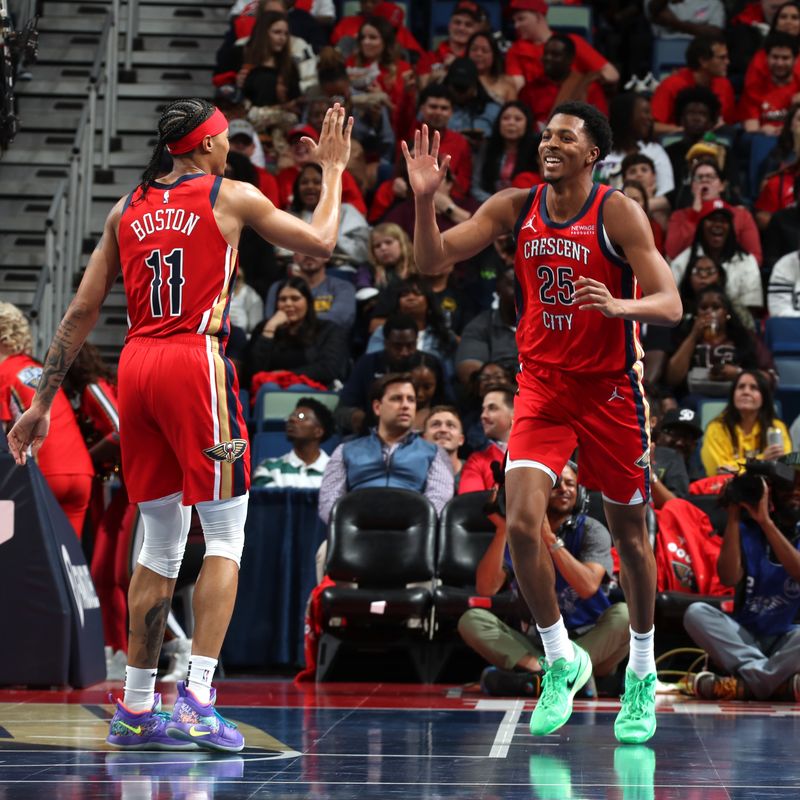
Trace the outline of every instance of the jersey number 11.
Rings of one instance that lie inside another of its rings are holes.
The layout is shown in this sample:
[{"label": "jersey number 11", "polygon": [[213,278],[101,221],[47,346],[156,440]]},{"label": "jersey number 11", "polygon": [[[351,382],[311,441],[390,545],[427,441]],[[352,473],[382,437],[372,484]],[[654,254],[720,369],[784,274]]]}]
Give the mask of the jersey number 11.
[{"label": "jersey number 11", "polygon": [[153,277],[151,282],[150,303],[152,316],[159,318],[163,316],[163,310],[160,290],[163,282],[163,263],[169,267],[169,274],[168,283],[170,288],[169,295],[169,315],[173,317],[178,316],[182,313],[182,288],[185,281],[183,274],[183,248],[176,248],[162,258],[160,249],[153,250],[145,260],[146,266],[153,271]]}]

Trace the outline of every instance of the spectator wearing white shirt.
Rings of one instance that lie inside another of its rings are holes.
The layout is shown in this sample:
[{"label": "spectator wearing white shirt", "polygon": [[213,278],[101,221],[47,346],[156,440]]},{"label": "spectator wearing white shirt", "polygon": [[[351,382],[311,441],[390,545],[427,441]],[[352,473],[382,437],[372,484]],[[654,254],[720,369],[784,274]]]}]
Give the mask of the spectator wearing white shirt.
[{"label": "spectator wearing white shirt", "polygon": [[288,488],[298,488],[319,489],[329,457],[321,448],[321,444],[330,437],[334,429],[333,415],[329,409],[319,401],[310,397],[301,397],[286,423],[286,437],[292,444],[292,450],[277,458],[266,459],[259,464],[253,473],[253,485],[279,489]]},{"label": "spectator wearing white shirt", "polygon": [[771,273],[768,286],[767,297],[769,315],[775,317],[800,317],[800,255],[796,251],[782,256],[775,264]]}]

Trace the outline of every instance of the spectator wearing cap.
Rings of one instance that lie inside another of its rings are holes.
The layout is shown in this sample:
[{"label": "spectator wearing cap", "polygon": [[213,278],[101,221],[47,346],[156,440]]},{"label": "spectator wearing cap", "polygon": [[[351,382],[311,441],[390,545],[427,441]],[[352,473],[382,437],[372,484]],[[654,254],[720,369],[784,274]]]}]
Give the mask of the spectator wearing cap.
[{"label": "spectator wearing cap", "polygon": [[275,205],[281,208],[279,187],[275,176],[265,169],[265,158],[263,148],[253,126],[246,119],[234,119],[229,122],[229,136],[230,150],[244,155],[251,161],[256,173],[258,189]]},{"label": "spectator wearing cap", "polygon": [[[512,0],[510,5],[515,31],[517,37],[506,54],[506,72],[514,81],[519,91],[528,82],[543,73],[542,57],[544,44],[554,34],[546,19],[549,4],[544,0]],[[576,52],[573,67],[579,73],[599,73],[599,79],[602,83],[613,85],[619,81],[619,72],[606,58],[597,51],[582,37],[577,34],[568,34],[575,45]]]},{"label": "spectator wearing cap", "polygon": [[720,104],[720,114],[722,123],[732,124],[736,119],[735,94],[727,75],[729,61],[728,48],[723,35],[719,33],[712,36],[698,36],[691,41],[686,52],[686,67],[678,70],[660,82],[651,100],[655,135],[677,132],[681,130],[679,119],[676,113],[675,102],[680,91],[699,85],[707,87],[716,95]]},{"label": "spectator wearing cap", "polygon": [[[354,285],[351,281],[327,274],[327,266],[329,261],[328,257],[312,256],[295,252],[288,270],[291,274],[297,274],[305,280],[310,288],[314,303],[314,308],[317,318],[335,323],[346,330],[351,328],[355,320],[356,306]],[[270,287],[264,308],[264,314],[269,319],[276,311],[277,283]]]},{"label": "spectator wearing cap", "polygon": [[552,110],[560,104],[575,100],[588,102],[607,115],[608,107],[602,88],[595,80],[596,73],[581,73],[573,69],[576,53],[574,41],[569,35],[554,33],[544,45],[542,53],[542,73],[526,83],[520,92],[519,99],[530,107],[534,120],[539,130],[543,130]]},{"label": "spectator wearing cap", "polygon": [[410,63],[400,57],[394,28],[385,18],[373,15],[363,22],[359,31],[357,48],[345,61],[352,87],[357,90],[368,91],[380,90],[386,93],[391,104],[391,119],[395,130],[405,130],[410,124],[414,114],[415,94],[414,74]]},{"label": "spectator wearing cap", "polygon": [[439,158],[450,156],[449,170],[453,178],[452,195],[457,198],[465,197],[469,193],[472,175],[472,152],[470,144],[466,137],[449,127],[453,112],[453,94],[450,88],[441,84],[431,83],[419,94],[418,119],[409,131],[407,138],[413,141],[414,131],[423,124],[427,124],[431,138],[437,130],[440,135]]},{"label": "spectator wearing cap", "polygon": [[[403,7],[393,2],[375,2],[375,0],[361,0],[360,7],[360,13],[344,17],[336,24],[330,38],[330,43],[336,46],[346,56],[350,55],[355,47],[360,29],[366,19],[371,16],[380,16],[388,20],[395,30],[397,44],[409,54],[415,53],[417,58],[425,55],[425,51],[404,23],[405,13]],[[413,60],[413,56],[408,60]]]},{"label": "spectator wearing cap", "polygon": [[758,263],[753,255],[745,251],[737,237],[734,225],[733,207],[721,199],[704,201],[697,215],[698,222],[692,244],[671,260],[670,264],[676,284],[680,284],[688,264],[694,261],[699,254],[707,255],[725,270],[727,277],[727,295],[755,312],[763,308],[763,289]]},{"label": "spectator wearing cap", "polygon": [[745,131],[752,133],[762,133],[776,136],[780,133],[789,108],[800,91],[800,79],[793,73],[799,45],[797,37],[783,32],[773,32],[767,36],[764,45],[769,73],[768,79],[758,85],[745,88],[739,101],[738,114]]},{"label": "spectator wearing cap", "polygon": [[453,103],[453,112],[447,128],[465,135],[474,148],[478,147],[484,138],[488,138],[500,110],[500,105],[489,96],[479,78],[477,67],[473,61],[466,57],[458,57],[451,63],[443,82],[450,89]]},{"label": "spectator wearing cap", "polygon": [[482,8],[472,0],[462,0],[455,4],[448,25],[448,37],[439,44],[433,52],[427,53],[422,57],[416,66],[418,84],[423,90],[429,83],[442,80],[447,70],[455,58],[465,56],[467,44],[472,36],[486,25],[486,15]]},{"label": "spectator wearing cap", "polygon": [[651,450],[651,492],[655,506],[658,510],[669,500],[676,497],[686,499],[689,493],[689,484],[691,480],[704,477],[704,471],[698,461],[693,464],[693,457],[703,433],[697,421],[697,413],[691,408],[680,408],[667,410],[663,417],[656,421],[653,438],[654,444]]},{"label": "spectator wearing cap", "polygon": [[[287,135],[287,142],[289,146],[289,155],[293,163],[283,168],[278,172],[277,179],[280,191],[281,207],[285,209],[289,208],[293,201],[294,186],[301,168],[309,162],[311,151],[308,144],[302,137],[307,137],[315,142],[319,139],[319,132],[309,124],[295,126],[290,129]],[[357,183],[349,171],[345,170],[342,176],[342,201],[354,207],[362,214],[366,214],[366,204]]]},{"label": "spectator wearing cap", "polygon": [[292,449],[279,457],[266,459],[258,464],[253,474],[253,485],[277,489],[292,488],[319,489],[329,457],[321,448],[321,444],[330,438],[334,430],[334,422],[332,412],[318,400],[311,397],[301,397],[286,422],[285,431],[287,440],[291,443]]},{"label": "spectator wearing cap", "polygon": [[[759,266],[762,260],[761,243],[757,227],[750,212],[744,206],[731,206],[723,199],[727,186],[719,165],[713,160],[707,157],[696,162],[690,172],[690,189],[692,196],[692,206],[676,210],[670,215],[665,244],[665,251],[668,259],[675,259],[690,246],[695,236],[701,215],[714,208],[729,210],[733,222],[733,232],[743,251],[752,255]],[[714,203],[722,204],[715,207]]]}]

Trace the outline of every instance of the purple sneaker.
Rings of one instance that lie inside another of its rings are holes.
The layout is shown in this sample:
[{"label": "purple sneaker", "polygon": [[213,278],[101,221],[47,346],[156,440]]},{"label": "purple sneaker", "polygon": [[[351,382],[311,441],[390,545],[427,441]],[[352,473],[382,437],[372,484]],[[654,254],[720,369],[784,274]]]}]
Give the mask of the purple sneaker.
[{"label": "purple sneaker", "polygon": [[212,750],[226,752],[240,752],[244,746],[244,739],[236,725],[226,720],[215,710],[216,690],[212,688],[210,702],[206,705],[201,704],[192,691],[188,689],[185,682],[177,682],[178,697],[174,707],[172,717],[166,728],[166,734],[176,740],[182,740]]},{"label": "purple sneaker", "polygon": [[116,699],[116,711],[111,721],[107,743],[115,747],[128,750],[184,750],[195,749],[194,742],[181,742],[171,738],[166,731],[170,718],[169,714],[161,711],[161,695],[156,693],[152,710],[136,713],[126,708],[121,700]]}]

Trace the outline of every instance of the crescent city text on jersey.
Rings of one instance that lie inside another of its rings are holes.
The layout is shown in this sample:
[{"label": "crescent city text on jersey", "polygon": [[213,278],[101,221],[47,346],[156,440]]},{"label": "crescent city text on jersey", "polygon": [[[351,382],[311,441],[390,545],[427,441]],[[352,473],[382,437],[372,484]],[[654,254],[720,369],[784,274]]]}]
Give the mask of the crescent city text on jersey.
[{"label": "crescent city text on jersey", "polygon": [[183,209],[177,208],[165,208],[143,214],[140,219],[132,221],[130,225],[132,231],[140,242],[144,240],[146,236],[159,231],[169,230],[178,231],[188,236],[192,233],[197,223],[200,219],[199,215],[193,212],[187,212]]},{"label": "crescent city text on jersey", "polygon": [[588,264],[590,249],[586,246],[569,239],[558,237],[539,237],[524,242],[524,258],[555,255],[577,261],[584,264]]}]

